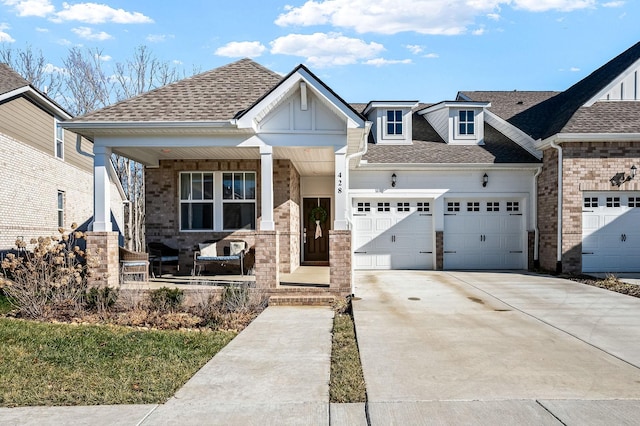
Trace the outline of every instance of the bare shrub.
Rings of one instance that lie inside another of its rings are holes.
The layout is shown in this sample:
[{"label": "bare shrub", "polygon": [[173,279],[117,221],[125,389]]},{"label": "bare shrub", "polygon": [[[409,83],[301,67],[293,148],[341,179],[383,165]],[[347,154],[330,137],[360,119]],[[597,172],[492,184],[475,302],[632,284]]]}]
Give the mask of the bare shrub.
[{"label": "bare shrub", "polygon": [[31,251],[26,250],[26,243],[20,240],[16,241],[19,255],[8,254],[1,264],[0,284],[11,301],[19,310],[20,314],[28,318],[39,319],[55,316],[56,311],[61,310],[66,317],[73,311],[82,311],[88,287],[89,270],[97,261],[89,251],[80,249],[80,241],[85,239],[84,233],[75,230],[76,225],[72,224],[71,232],[59,227],[59,235],[30,240],[34,247]]}]

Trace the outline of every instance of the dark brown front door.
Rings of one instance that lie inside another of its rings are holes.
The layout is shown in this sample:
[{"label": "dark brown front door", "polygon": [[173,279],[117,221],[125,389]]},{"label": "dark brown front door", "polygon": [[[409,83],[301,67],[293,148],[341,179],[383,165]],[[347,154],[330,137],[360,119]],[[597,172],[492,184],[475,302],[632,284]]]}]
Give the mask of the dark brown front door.
[{"label": "dark brown front door", "polygon": [[303,198],[303,264],[314,265],[328,265],[329,261],[329,231],[331,220],[331,207],[329,198]]}]

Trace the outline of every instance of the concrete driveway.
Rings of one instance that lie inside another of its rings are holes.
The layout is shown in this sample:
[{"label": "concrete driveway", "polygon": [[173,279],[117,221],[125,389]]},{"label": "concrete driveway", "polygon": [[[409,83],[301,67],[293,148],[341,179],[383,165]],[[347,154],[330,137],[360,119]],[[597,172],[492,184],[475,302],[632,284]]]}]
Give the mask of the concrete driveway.
[{"label": "concrete driveway", "polygon": [[552,277],[520,273],[402,271],[356,272],[354,312],[358,341],[368,393],[368,414],[371,424],[488,424],[505,423],[532,424],[640,424],[640,299],[630,297]]}]

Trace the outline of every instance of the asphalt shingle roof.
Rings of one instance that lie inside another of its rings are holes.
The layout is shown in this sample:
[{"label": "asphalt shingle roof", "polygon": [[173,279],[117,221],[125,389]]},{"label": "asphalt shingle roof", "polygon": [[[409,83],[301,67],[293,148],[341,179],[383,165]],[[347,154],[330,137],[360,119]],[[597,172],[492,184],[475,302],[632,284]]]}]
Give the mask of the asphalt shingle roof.
[{"label": "asphalt shingle roof", "polygon": [[73,121],[123,121],[128,122],[187,121],[223,121],[231,119],[239,112],[248,108],[258,99],[271,89],[281,80],[282,76],[249,59],[244,59],[156,89],[77,118]]},{"label": "asphalt shingle roof", "polygon": [[0,95],[4,94],[23,87],[31,85],[31,84],[5,63],[0,63]]},{"label": "asphalt shingle roof", "polygon": [[435,164],[439,163],[450,164],[493,164],[516,163],[536,163],[540,161],[517,144],[489,125],[485,123],[485,145],[459,145],[447,144],[424,118],[414,113],[413,118],[413,145],[390,145],[369,143],[367,152],[362,158],[370,163],[393,164]]}]

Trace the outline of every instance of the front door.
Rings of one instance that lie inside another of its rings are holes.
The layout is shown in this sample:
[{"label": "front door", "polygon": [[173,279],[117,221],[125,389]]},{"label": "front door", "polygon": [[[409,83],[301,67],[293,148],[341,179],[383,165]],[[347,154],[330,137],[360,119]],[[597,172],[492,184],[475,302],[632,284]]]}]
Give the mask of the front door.
[{"label": "front door", "polygon": [[303,263],[307,265],[328,265],[329,261],[329,231],[331,220],[331,207],[330,198],[303,198]]}]

